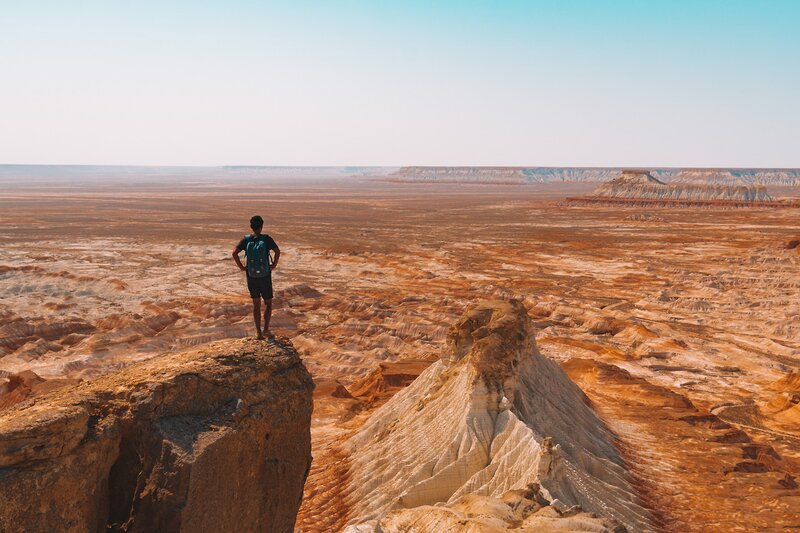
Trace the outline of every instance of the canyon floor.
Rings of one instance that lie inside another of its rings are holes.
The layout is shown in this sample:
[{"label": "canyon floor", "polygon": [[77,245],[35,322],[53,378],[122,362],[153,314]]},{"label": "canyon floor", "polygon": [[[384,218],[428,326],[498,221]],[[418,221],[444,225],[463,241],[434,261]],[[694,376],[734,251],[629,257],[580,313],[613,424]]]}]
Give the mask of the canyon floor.
[{"label": "canyon floor", "polygon": [[242,273],[233,265],[231,250],[246,232],[250,215],[261,214],[283,253],[274,277],[276,295],[273,330],[291,339],[317,383],[312,429],[313,464],[297,526],[307,532],[344,528],[349,512],[329,488],[345,481],[336,445],[362,427],[373,412],[441,356],[448,331],[470,304],[483,299],[519,299],[532,319],[539,351],[556,362],[581,389],[614,438],[658,529],[673,531],[780,531],[800,527],[800,249],[786,246],[800,235],[797,209],[658,209],[561,206],[561,198],[591,193],[596,184],[529,185],[403,184],[352,178],[320,180],[157,183],[6,183],[0,193],[0,410],[30,396],[92,378],[156,354],[221,339],[253,335],[251,308]]}]

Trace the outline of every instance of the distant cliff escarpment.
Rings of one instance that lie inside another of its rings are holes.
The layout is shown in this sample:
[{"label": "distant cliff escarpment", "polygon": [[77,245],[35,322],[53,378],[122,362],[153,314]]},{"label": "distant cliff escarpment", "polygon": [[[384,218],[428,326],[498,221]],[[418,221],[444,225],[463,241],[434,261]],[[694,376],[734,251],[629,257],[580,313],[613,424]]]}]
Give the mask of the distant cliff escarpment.
[{"label": "distant cliff escarpment", "polygon": [[598,168],[518,167],[434,167],[411,166],[403,167],[396,171],[387,175],[386,179],[399,182],[460,183],[507,184],[516,184],[561,182],[604,181],[612,178],[618,173],[619,169]]},{"label": "distant cliff escarpment", "polygon": [[0,414],[0,532],[37,531],[178,531],[193,532],[258,531],[282,533],[292,532],[310,462],[310,422],[313,381],[289,341],[270,345],[250,340],[215,342],[189,351],[156,357],[73,387],[64,387],[13,406]]},{"label": "distant cliff escarpment", "polygon": [[[606,182],[629,170],[617,167],[441,167],[407,166],[390,173],[380,179],[401,182],[515,184],[573,182]],[[662,182],[693,183],[711,185],[760,185],[800,186],[800,169],[756,169],[672,168],[654,168],[649,171],[656,179]]]}]

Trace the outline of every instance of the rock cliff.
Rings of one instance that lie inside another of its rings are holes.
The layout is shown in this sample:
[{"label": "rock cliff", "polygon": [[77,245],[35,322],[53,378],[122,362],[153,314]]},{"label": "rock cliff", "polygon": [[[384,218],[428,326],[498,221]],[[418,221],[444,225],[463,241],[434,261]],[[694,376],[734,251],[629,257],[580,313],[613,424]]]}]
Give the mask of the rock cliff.
[{"label": "rock cliff", "polygon": [[624,170],[617,178],[604,183],[595,190],[594,196],[607,198],[622,199],[680,200],[699,201],[727,201],[768,202],[773,200],[763,185],[729,185],[675,182],[667,184],[653,177],[649,171]]},{"label": "rock cliff", "polygon": [[209,344],[197,349],[156,357],[73,387],[66,387],[21,403],[0,414],[0,531],[241,531],[292,532],[310,462],[310,422],[313,382],[292,345],[283,340],[274,345],[243,339]]}]

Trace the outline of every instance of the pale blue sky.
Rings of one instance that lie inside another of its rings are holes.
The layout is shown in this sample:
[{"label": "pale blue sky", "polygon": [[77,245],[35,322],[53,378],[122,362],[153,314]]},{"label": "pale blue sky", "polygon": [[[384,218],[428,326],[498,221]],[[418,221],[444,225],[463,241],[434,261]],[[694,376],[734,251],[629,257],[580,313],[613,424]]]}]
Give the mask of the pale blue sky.
[{"label": "pale blue sky", "polygon": [[0,1],[0,163],[389,165],[714,166],[800,166],[800,1],[762,0],[628,0],[322,2],[204,1]]}]

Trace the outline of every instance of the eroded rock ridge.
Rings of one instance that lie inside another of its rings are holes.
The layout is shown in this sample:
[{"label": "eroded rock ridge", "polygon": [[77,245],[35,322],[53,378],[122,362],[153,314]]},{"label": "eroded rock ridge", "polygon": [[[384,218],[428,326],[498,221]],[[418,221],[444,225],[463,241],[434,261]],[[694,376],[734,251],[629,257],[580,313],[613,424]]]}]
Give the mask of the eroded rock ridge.
[{"label": "eroded rock ridge", "polygon": [[[407,166],[388,174],[384,177],[392,181],[405,182],[442,182],[514,184],[572,182],[603,182],[613,179],[622,172],[636,169],[626,169],[615,167],[437,167]],[[670,182],[729,185],[734,184],[749,185],[756,184],[790,186],[800,185],[800,169],[717,168],[654,168],[650,171],[659,181]]]},{"label": "eroded rock ridge", "polygon": [[[451,330],[443,356],[375,412],[336,452],[346,458],[347,472],[327,487],[324,476],[310,478],[322,505],[335,500],[341,521],[333,529],[347,525],[347,531],[399,531],[410,526],[420,531],[442,531],[473,515],[468,508],[495,509],[492,521],[500,530],[524,525],[527,529],[584,512],[578,522],[594,521],[595,531],[608,530],[621,523],[639,530],[651,528],[654,518],[638,496],[635,482],[615,444],[615,438],[590,407],[587,398],[556,363],[538,354],[532,324],[524,307],[517,301],[484,303],[471,307]],[[577,524],[562,523],[566,530],[582,529]],[[524,506],[530,512],[513,514]],[[423,511],[428,506],[435,506],[436,510]]]},{"label": "eroded rock ridge", "polygon": [[622,199],[679,200],[704,201],[770,202],[774,200],[769,194],[764,185],[751,185],[739,184],[731,185],[683,182],[666,183],[656,178],[647,170],[623,170],[618,177],[602,184],[594,192],[595,197]]}]

